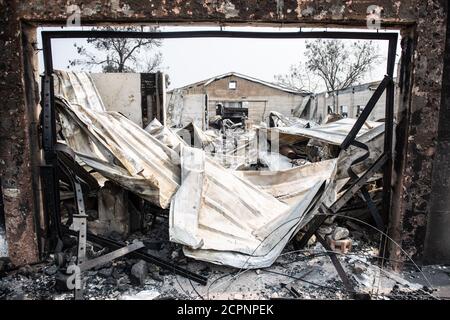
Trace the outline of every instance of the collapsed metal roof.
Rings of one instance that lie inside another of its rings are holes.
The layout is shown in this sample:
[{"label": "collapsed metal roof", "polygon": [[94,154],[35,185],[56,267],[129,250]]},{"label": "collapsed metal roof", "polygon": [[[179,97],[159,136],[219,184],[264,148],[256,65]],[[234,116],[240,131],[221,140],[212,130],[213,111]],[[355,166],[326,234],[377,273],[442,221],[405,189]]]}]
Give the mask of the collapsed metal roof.
[{"label": "collapsed metal roof", "polygon": [[[80,160],[109,179],[162,208],[170,207],[170,240],[182,244],[186,255],[196,259],[242,268],[259,268],[269,266],[274,262],[292,236],[309,221],[321,204],[331,205],[336,198],[338,189],[336,183],[339,164],[347,164],[359,156],[357,152],[350,156],[344,152],[337,158],[279,171],[236,171],[226,169],[200,148],[190,147],[171,130],[154,121],[144,130],[119,113],[106,111],[89,75],[57,72],[57,105],[65,140]],[[329,144],[340,144],[357,120],[346,119],[320,127],[311,128],[287,127],[271,129],[306,140],[313,138]],[[378,123],[368,123],[357,138],[368,142],[383,135],[383,125]]]}]

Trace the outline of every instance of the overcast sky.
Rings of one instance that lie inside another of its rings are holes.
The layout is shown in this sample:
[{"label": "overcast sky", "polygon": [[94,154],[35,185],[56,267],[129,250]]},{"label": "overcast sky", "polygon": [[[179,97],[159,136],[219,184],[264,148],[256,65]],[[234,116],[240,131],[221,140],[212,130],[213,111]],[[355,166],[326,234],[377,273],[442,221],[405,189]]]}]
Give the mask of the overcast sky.
[{"label": "overcast sky", "polygon": [[[163,60],[161,69],[170,75],[170,89],[183,86],[221,74],[233,71],[241,73],[270,82],[274,82],[274,75],[288,73],[290,66],[304,60],[305,39],[250,39],[228,38],[195,38],[193,39],[164,39],[162,45],[159,49],[161,51]],[[86,40],[62,39],[52,41],[54,68],[66,70],[70,60],[78,57],[73,43],[86,44]],[[366,82],[370,81],[381,80],[386,72],[387,41],[375,41],[379,46],[383,61],[370,71],[365,80]],[[286,32],[298,32],[299,28],[281,28],[227,27],[223,30]],[[218,27],[162,27],[162,31],[207,30],[218,30]],[[40,55],[40,67],[42,72],[42,55]],[[61,30],[61,28],[47,28],[47,30]],[[91,70],[93,72],[100,72],[100,68]],[[303,29],[304,33],[312,29]],[[86,26],[83,30],[90,30]],[[64,28],[70,30],[75,28]]]}]

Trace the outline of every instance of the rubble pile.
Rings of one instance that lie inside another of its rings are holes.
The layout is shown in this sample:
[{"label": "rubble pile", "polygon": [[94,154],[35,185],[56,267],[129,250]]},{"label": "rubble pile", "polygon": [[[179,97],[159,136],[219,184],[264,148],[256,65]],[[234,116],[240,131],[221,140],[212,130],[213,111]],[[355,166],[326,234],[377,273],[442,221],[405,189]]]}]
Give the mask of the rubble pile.
[{"label": "rubble pile", "polygon": [[[86,272],[84,278],[86,285],[83,298],[91,300],[99,300],[118,299],[122,300],[185,299],[249,299],[253,300],[262,299],[353,299],[352,293],[346,291],[327,254],[320,245],[314,244],[300,252],[288,245],[277,260],[271,267],[251,270],[240,270],[189,259],[184,257],[178,246],[166,241],[161,254],[175,257],[177,263],[189,265],[190,269],[211,279],[206,286],[201,286],[191,281],[138,259],[123,258]],[[340,255],[339,258],[358,291],[365,294],[365,299],[385,300],[406,299],[414,300],[435,299],[433,291],[412,281],[404,280],[414,269],[399,275],[386,271],[381,271],[373,257],[374,248],[356,241],[351,254]],[[59,268],[49,259],[49,263],[25,267],[5,273],[0,278],[0,299],[17,300],[68,300],[73,299],[73,293],[60,286],[55,278]]]},{"label": "rubble pile", "polygon": [[[421,286],[413,286],[404,281],[394,280],[389,272],[378,267],[372,256],[364,253],[368,245],[375,246],[377,241],[369,238],[374,235],[353,222],[331,215],[326,218],[302,250],[293,250],[294,243],[299,243],[313,220],[349,190],[356,177],[369,169],[383,153],[384,123],[367,121],[355,137],[359,144],[341,151],[340,147],[355,125],[356,119],[344,119],[320,125],[295,117],[287,117],[275,112],[270,112],[269,123],[247,128],[245,121],[236,124],[221,118],[215,119],[216,128],[204,131],[192,123],[180,129],[166,127],[155,119],[144,130],[119,113],[106,111],[89,75],[57,71],[55,91],[60,131],[59,152],[63,177],[61,181],[62,221],[63,237],[57,237],[57,250],[47,264],[12,271],[10,265],[3,268],[7,275],[0,280],[0,299],[65,299],[71,297],[69,280],[73,266],[81,269],[84,297],[88,299],[162,299],[166,298],[215,299],[304,298],[337,299],[356,298],[337,277],[328,255],[333,252],[345,266],[357,291],[375,299],[392,299],[408,291],[409,297],[428,295]],[[362,210],[358,197],[349,197],[342,208],[347,216]],[[366,186],[376,203],[380,175],[374,175]],[[318,243],[324,238],[329,251]],[[206,282],[207,276],[210,286],[200,286],[196,283]]]}]

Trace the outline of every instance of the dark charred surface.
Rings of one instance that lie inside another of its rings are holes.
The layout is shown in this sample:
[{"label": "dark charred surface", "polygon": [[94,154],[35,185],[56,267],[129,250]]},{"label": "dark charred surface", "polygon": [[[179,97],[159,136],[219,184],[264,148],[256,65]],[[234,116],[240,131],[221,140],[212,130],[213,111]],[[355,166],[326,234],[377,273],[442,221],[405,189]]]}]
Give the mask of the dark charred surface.
[{"label": "dark charred surface", "polygon": [[432,177],[432,165],[436,150],[436,141],[438,130],[438,123],[445,44],[446,24],[446,8],[444,3],[435,2],[419,3],[417,10],[418,21],[416,32],[417,36],[416,49],[414,53],[415,61],[413,77],[410,112],[410,120],[408,127],[405,168],[403,174],[403,192],[401,196],[400,222],[401,238],[402,247],[415,259],[421,260],[423,252],[424,239],[427,218],[431,205],[430,200]]},{"label": "dark charred surface", "polygon": [[425,244],[425,259],[428,264],[437,261],[448,264],[450,263],[450,236],[448,230],[450,223],[450,119],[450,28],[448,28],[450,21],[447,21],[447,37],[444,70],[444,74],[442,82],[442,98],[440,110],[437,112],[439,116],[438,131],[436,154],[433,165],[431,207],[427,222],[427,234]]},{"label": "dark charred surface", "polygon": [[6,231],[10,257],[14,264],[19,265],[38,261],[37,239],[35,231],[36,227],[34,217],[35,210],[33,200],[32,175],[29,130],[29,124],[32,120],[32,115],[26,112],[23,79],[23,66],[20,27],[16,14],[16,9],[12,6],[1,3],[0,8],[0,55],[2,59],[0,66],[0,95],[2,103],[0,109],[0,170],[3,193],[6,225]]},{"label": "dark charred surface", "polygon": [[[67,18],[66,5],[77,4],[82,11],[82,17],[85,21],[116,20],[129,21],[129,19],[144,21],[206,21],[217,22],[221,21],[252,22],[265,22],[326,23],[334,22],[339,23],[352,21],[356,23],[365,25],[365,20],[368,7],[375,4],[383,8],[382,13],[386,21],[401,23],[416,21],[417,15],[417,1],[375,1],[363,0],[357,1],[331,0],[279,0],[275,1],[257,0],[242,1],[222,0],[164,0],[144,1],[134,0],[122,1],[116,0],[104,1],[21,1],[18,7],[20,16],[28,20],[45,21],[61,21]],[[439,8],[443,1],[434,1],[430,6],[436,4]]]}]

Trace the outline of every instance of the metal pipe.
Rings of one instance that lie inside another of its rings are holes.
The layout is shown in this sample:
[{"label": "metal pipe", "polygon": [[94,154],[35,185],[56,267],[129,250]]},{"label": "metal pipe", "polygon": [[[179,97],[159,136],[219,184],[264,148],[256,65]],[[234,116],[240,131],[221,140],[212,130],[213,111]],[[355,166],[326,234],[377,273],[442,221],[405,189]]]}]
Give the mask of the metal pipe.
[{"label": "metal pipe", "polygon": [[361,32],[330,32],[326,31],[312,32],[254,32],[232,31],[196,31],[166,32],[146,32],[112,31],[93,31],[43,31],[42,34],[43,39],[62,38],[155,38],[159,39],[172,38],[205,38],[209,37],[220,38],[254,38],[277,39],[310,39],[314,38],[331,39],[350,39],[373,40],[387,40],[396,42],[398,37],[396,33]]},{"label": "metal pipe", "polygon": [[[395,86],[393,74],[394,74],[396,50],[397,50],[397,39],[389,40],[387,68],[387,74],[391,79],[386,88],[385,124],[384,143],[384,153],[389,154],[393,154],[394,126],[394,112],[395,90]],[[386,222],[390,214],[389,214],[392,204],[392,182],[393,160],[390,156],[385,165],[383,177],[383,211],[382,215]]]}]

